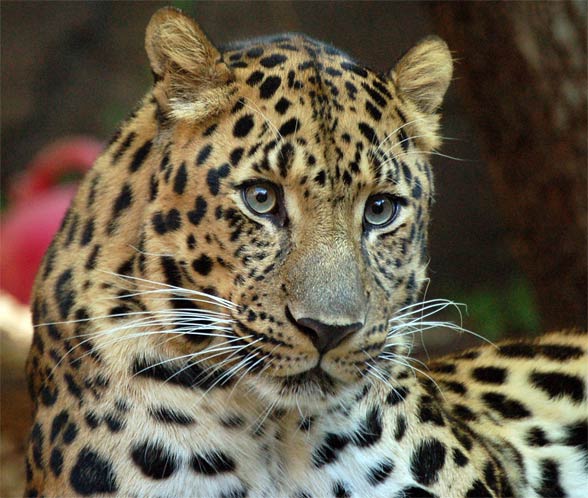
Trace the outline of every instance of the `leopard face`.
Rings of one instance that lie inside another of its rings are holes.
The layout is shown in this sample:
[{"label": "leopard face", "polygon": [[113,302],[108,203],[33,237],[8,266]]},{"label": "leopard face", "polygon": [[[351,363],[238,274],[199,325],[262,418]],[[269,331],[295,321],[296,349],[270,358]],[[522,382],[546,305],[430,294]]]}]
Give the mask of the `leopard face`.
[{"label": "leopard face", "polygon": [[[202,346],[220,351],[222,343],[241,347],[215,358],[238,375],[245,372],[251,386],[266,397],[288,404],[324,402],[360,382],[370,368],[378,368],[378,358],[386,344],[390,319],[397,310],[415,301],[425,277],[428,214],[433,192],[428,153],[436,143],[436,115],[407,101],[393,75],[379,75],[354,63],[346,54],[301,35],[263,39],[230,47],[217,58],[213,69],[225,78],[226,97],[214,116],[200,120],[180,119],[165,123],[164,166],[152,182],[159,190],[147,210],[143,249],[149,254],[171,254],[163,263],[154,261],[147,273],[158,274],[174,285],[204,290],[232,302],[230,339],[204,338]],[[167,117],[174,114],[174,103],[168,99],[173,76],[159,69],[165,64],[152,61],[158,79],[154,93],[160,113],[166,115],[164,99],[168,97]],[[443,42],[432,40],[427,50],[447,55]],[[402,340],[387,344],[389,354],[403,350]],[[163,37],[165,23],[152,28],[152,38]]]},{"label": "leopard face", "polygon": [[[389,338],[389,320],[402,308],[414,303],[425,279],[427,227],[433,191],[429,154],[439,143],[437,110],[451,77],[451,58],[443,41],[428,38],[410,52],[388,74],[378,74],[357,64],[346,53],[298,34],[255,40],[217,51],[192,20],[171,8],[156,13],[147,30],[146,46],[156,84],[137,112],[124,124],[82,188],[72,210],[85,206],[96,211],[91,221],[104,227],[105,236],[90,269],[124,276],[132,292],[121,292],[115,281],[101,287],[99,301],[91,282],[84,287],[74,283],[76,298],[93,302],[92,315],[127,321],[126,327],[115,327],[119,343],[108,333],[96,337],[96,347],[112,357],[132,356],[136,374],[152,363],[179,364],[178,369],[195,368],[210,385],[239,383],[280,406],[327,406],[358,390],[368,375],[390,375],[392,368],[380,355],[402,355],[405,345],[401,337]],[[140,334],[146,325],[146,313],[153,318],[148,333]],[[158,288],[144,291],[147,282]]]}]

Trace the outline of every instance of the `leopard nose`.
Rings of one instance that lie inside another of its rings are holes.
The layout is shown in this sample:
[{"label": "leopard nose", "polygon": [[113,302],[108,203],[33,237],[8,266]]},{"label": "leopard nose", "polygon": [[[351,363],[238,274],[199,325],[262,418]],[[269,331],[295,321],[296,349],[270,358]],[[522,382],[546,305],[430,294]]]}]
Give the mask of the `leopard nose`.
[{"label": "leopard nose", "polygon": [[301,318],[295,321],[301,329],[309,336],[317,350],[322,354],[336,347],[347,337],[361,329],[364,324],[359,322],[346,325],[334,325],[326,324],[311,318]]}]

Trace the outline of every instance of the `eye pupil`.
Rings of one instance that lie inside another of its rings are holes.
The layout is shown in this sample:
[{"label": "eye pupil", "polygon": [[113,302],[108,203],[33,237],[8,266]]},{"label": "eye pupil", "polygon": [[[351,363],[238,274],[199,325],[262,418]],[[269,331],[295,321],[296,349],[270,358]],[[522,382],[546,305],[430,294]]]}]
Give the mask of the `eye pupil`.
[{"label": "eye pupil", "polygon": [[264,203],[267,201],[269,196],[267,190],[266,190],[261,187],[257,187],[256,190],[255,197],[257,202],[260,203]]},{"label": "eye pupil", "polygon": [[383,213],[385,208],[383,199],[379,199],[381,200],[374,201],[374,202],[371,207],[373,214],[378,215]]}]

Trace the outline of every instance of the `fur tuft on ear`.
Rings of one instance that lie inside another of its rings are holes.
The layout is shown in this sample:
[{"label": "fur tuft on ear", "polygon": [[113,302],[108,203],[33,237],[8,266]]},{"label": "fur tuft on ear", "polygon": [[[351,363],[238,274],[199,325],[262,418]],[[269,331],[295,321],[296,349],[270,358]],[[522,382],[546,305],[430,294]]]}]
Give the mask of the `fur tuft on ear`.
[{"label": "fur tuft on ear", "polygon": [[154,93],[163,110],[173,118],[198,120],[208,115],[218,112],[225,107],[231,94],[230,84],[233,80],[232,72],[222,60],[219,52],[209,40],[197,24],[190,18],[177,9],[168,7],[159,10],[153,15],[147,27],[145,45],[156,84]]},{"label": "fur tuft on ear", "polygon": [[391,74],[392,79],[400,92],[417,106],[420,111],[430,114],[434,113],[440,106],[451,80],[453,69],[453,63],[451,55],[446,43],[435,35],[424,39],[404,55],[396,65]]}]

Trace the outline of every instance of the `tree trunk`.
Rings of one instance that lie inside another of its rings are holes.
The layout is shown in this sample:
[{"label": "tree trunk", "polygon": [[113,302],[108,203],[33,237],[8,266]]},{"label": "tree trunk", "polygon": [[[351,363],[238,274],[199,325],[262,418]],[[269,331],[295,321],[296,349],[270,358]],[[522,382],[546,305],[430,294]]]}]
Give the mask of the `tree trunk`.
[{"label": "tree trunk", "polygon": [[515,255],[534,287],[544,327],[549,329],[573,326],[585,328],[587,324],[587,69],[586,46],[586,3],[567,0],[555,2],[443,2],[430,5],[440,36],[445,37],[457,60],[456,80],[480,132],[480,138],[494,183],[496,196],[511,233]]}]

